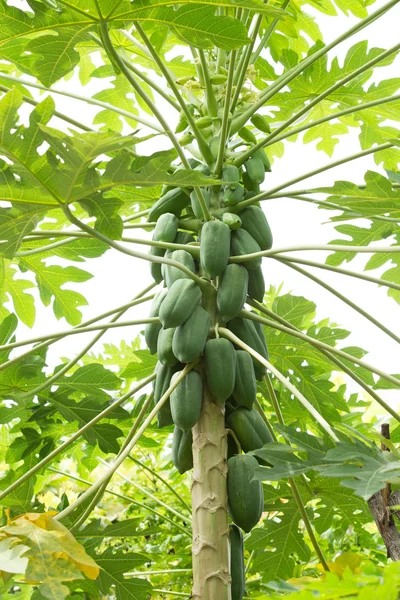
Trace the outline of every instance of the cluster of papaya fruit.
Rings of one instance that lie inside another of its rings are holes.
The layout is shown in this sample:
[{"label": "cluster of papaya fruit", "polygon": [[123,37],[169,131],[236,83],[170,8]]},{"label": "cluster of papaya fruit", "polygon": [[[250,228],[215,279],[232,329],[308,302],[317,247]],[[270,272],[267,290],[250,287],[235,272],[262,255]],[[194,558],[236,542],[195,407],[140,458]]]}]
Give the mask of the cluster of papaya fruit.
[{"label": "cluster of papaya fruit", "polygon": [[[246,344],[268,360],[268,352],[262,325],[245,317],[243,311],[247,296],[262,302],[265,291],[265,284],[261,267],[261,257],[254,257],[240,264],[229,262],[231,256],[246,255],[270,249],[272,245],[272,234],[265,215],[258,205],[247,206],[239,214],[221,210],[255,194],[265,175],[267,156],[264,162],[257,153],[244,164],[245,171],[227,163],[222,169],[222,185],[218,188],[203,188],[202,194],[213,217],[206,222],[195,190],[167,189],[150,211],[149,220],[156,223],[152,240],[185,245],[185,249],[150,248],[151,254],[172,259],[187,268],[185,272],[170,264],[151,263],[152,276],[158,284],[164,281],[164,288],[155,296],[149,316],[159,318],[159,322],[148,324],[145,330],[145,339],[150,352],[158,356],[154,389],[154,403],[158,402],[185,365],[199,359],[195,367],[182,379],[158,414],[159,427],[174,425],[172,453],[173,462],[179,472],[184,473],[193,467],[192,444],[192,429],[199,420],[203,401],[203,387],[206,386],[215,403],[225,409],[226,429],[233,434],[228,436],[228,474],[227,485],[229,510],[235,525],[230,525],[232,559],[243,565],[243,541],[241,529],[248,533],[260,519],[264,503],[262,483],[252,479],[258,464],[257,459],[248,453],[273,440],[267,426],[253,405],[256,399],[257,381],[264,377],[265,368],[246,351],[218,335],[218,325],[226,327]],[[237,575],[232,584],[235,588],[234,598],[241,598],[244,592],[244,570],[235,568]],[[193,223],[194,218],[198,224],[194,235],[184,230],[185,221]],[[194,165],[206,173],[208,168],[204,165]],[[190,278],[191,272],[198,277]]]}]

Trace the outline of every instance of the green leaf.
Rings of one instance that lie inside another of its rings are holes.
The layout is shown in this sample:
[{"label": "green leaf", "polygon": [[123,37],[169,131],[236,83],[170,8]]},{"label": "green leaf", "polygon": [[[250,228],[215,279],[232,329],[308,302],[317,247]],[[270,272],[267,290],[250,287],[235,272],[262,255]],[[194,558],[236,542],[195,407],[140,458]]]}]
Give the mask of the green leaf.
[{"label": "green leaf", "polygon": [[256,551],[254,562],[254,567],[263,573],[266,580],[281,578],[287,579],[293,576],[295,565],[294,554],[302,560],[307,561],[310,555],[309,550],[304,541],[299,529],[300,512],[292,500],[284,504],[278,500],[270,504],[266,503],[263,510],[270,511],[277,511],[278,513],[274,519],[263,520],[263,528],[255,528],[246,542],[246,549],[250,551]]},{"label": "green leaf", "polygon": [[46,266],[43,261],[35,256],[30,257],[26,257],[20,261],[20,265],[26,269],[32,271],[35,275],[41,299],[45,306],[49,306],[54,298],[53,310],[57,319],[65,318],[70,325],[79,325],[82,316],[77,307],[87,305],[87,300],[79,293],[73,290],[63,288],[67,283],[74,282],[85,282],[92,278],[91,274],[75,267],[63,267],[55,265]]},{"label": "green leaf", "polygon": [[114,587],[117,600],[147,600],[152,588],[149,582],[145,579],[130,578],[126,580],[124,573],[131,571],[147,562],[148,558],[142,555],[131,552],[124,553],[120,552],[114,553],[111,548],[100,555],[96,555],[96,562],[101,568],[99,580],[99,588],[104,595]]},{"label": "green leaf", "polygon": [[108,399],[109,395],[103,390],[117,390],[120,385],[120,379],[111,371],[105,368],[100,364],[93,363],[79,368],[71,376],[63,376],[58,380],[58,384],[71,390],[94,396],[100,398]]}]

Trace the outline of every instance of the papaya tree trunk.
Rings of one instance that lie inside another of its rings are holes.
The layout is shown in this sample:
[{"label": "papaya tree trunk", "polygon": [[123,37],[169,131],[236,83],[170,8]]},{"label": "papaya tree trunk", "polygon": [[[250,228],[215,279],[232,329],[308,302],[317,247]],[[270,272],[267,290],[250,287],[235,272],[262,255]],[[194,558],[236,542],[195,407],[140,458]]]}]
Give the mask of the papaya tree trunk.
[{"label": "papaya tree trunk", "polygon": [[193,587],[192,596],[193,600],[231,600],[230,571],[230,557],[227,512],[227,444],[224,417],[224,409],[215,404],[205,386],[201,417],[193,430],[193,460],[194,464],[192,490],[193,543],[192,547],[193,565]]}]

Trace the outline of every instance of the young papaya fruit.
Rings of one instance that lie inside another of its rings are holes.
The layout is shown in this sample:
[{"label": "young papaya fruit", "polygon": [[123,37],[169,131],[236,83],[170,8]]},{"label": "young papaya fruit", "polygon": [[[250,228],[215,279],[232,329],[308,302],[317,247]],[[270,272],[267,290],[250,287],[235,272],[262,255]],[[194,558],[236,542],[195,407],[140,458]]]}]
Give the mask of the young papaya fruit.
[{"label": "young papaya fruit", "polygon": [[153,240],[158,241],[166,242],[170,243],[173,242],[177,234],[178,226],[178,219],[175,214],[169,213],[163,213],[158,219],[153,234]]},{"label": "young papaya fruit", "polygon": [[247,192],[251,192],[255,194],[253,195],[258,195],[260,192],[260,185],[251,180],[247,172],[243,172],[242,178],[244,187]]},{"label": "young papaya fruit", "polygon": [[242,221],[242,226],[254,239],[262,250],[269,250],[272,246],[273,241],[272,234],[269,224],[262,209],[256,206],[250,206],[240,213],[240,217]]},{"label": "young papaya fruit", "polygon": [[257,524],[261,517],[264,503],[264,495],[261,481],[253,479],[255,472],[258,468],[258,462],[254,456],[245,454],[231,457],[228,461],[228,474],[227,481],[228,503],[229,511],[234,522],[237,525],[246,532],[250,532],[253,527]]},{"label": "young papaya fruit", "polygon": [[205,223],[202,227],[200,241],[200,265],[203,272],[209,279],[213,279],[220,275],[228,264],[229,255],[230,251],[231,235],[229,227],[221,221],[217,220],[213,220]]},{"label": "young papaya fruit", "polygon": [[225,74],[219,73],[215,73],[210,76],[210,80],[213,85],[219,85],[224,84],[227,80],[227,75]]},{"label": "young papaya fruit", "polygon": [[191,315],[195,308],[200,302],[202,298],[202,294],[200,288],[193,280],[187,279],[177,279],[171,286],[159,310],[159,318],[164,329],[177,327],[185,322]]},{"label": "young papaya fruit", "polygon": [[[262,341],[253,321],[243,318],[237,317],[228,322],[227,326],[232,332],[235,335],[243,341],[247,345],[257,352],[268,361],[268,354],[266,347]],[[265,368],[259,361],[252,357],[255,372],[257,380],[262,380],[265,373]]]},{"label": "young papaya fruit", "polygon": [[[173,420],[176,426],[186,432],[192,429],[199,419],[201,410],[202,402],[203,385],[200,375],[196,372],[192,370],[182,380],[171,394],[171,411]],[[175,373],[172,377],[171,382],[172,384],[179,373]]]},{"label": "young papaya fruit", "polygon": [[[162,263],[152,262],[150,264],[150,271],[154,280],[158,285],[163,279],[163,267]],[[149,251],[149,255],[156,257],[163,257],[165,254],[165,249],[152,246]]]},{"label": "young papaya fruit", "polygon": [[[261,251],[261,248],[255,240],[245,229],[242,228],[232,232],[231,241],[231,252],[233,256],[238,256],[256,253]],[[260,255],[259,257],[252,258],[242,263],[247,269],[256,269],[261,266],[262,258]]]},{"label": "young papaya fruit", "polygon": [[211,126],[213,124],[213,120],[212,118],[207,116],[202,116],[204,117],[199,117],[195,122],[199,130],[200,129],[204,129]]},{"label": "young papaya fruit", "polygon": [[225,184],[226,185],[234,190],[240,181],[240,172],[238,168],[234,165],[230,164],[225,164],[222,169],[222,179]]},{"label": "young papaya fruit", "polygon": [[260,148],[254,152],[252,156],[259,159],[263,162],[264,166],[265,172],[271,172],[271,164],[265,151],[264,148]]},{"label": "young papaya fruit", "polygon": [[244,546],[243,535],[239,527],[234,524],[230,524],[229,527],[230,555],[231,590],[231,600],[242,600],[245,593],[245,575],[244,552]]},{"label": "young papaya fruit", "polygon": [[262,304],[264,298],[265,292],[265,283],[262,268],[260,267],[257,269],[249,270],[248,291],[248,295]]},{"label": "young papaya fruit", "polygon": [[208,165],[202,163],[198,165],[194,170],[199,171],[205,175],[211,175],[211,171]]},{"label": "young papaya fruit", "polygon": [[220,137],[218,136],[213,136],[210,140],[209,142],[209,146],[211,153],[215,159],[217,159],[220,143]]},{"label": "young papaya fruit", "polygon": [[148,222],[156,222],[160,216],[165,213],[171,213],[177,216],[179,216],[183,209],[189,205],[190,199],[187,193],[180,188],[173,188],[164,195],[152,206],[148,215]]},{"label": "young papaya fruit", "polygon": [[244,192],[244,188],[238,183],[234,188],[230,187],[227,187],[224,192],[223,199],[226,205],[230,206],[236,204],[243,198]]},{"label": "young papaya fruit", "polygon": [[[155,369],[156,377],[155,381],[153,382],[154,400],[154,405],[158,405],[157,404],[168,389],[171,381],[172,375],[180,368],[179,365],[169,366],[164,365],[158,362]],[[157,414],[158,427],[160,428],[168,426],[173,424],[173,422],[170,405],[170,398],[163,405]]]},{"label": "young papaya fruit", "polygon": [[251,409],[256,398],[257,391],[257,387],[252,357],[247,351],[241,350],[236,350],[236,371],[235,386],[232,395],[238,406],[243,406],[249,409]]},{"label": "young papaya fruit", "polygon": [[162,364],[167,366],[171,366],[177,363],[178,361],[173,352],[172,347],[172,342],[175,331],[175,328],[164,329],[162,328],[159,333],[158,337],[157,346],[157,351],[158,359]]},{"label": "young papaya fruit", "polygon": [[262,184],[265,178],[265,170],[264,165],[261,159],[252,157],[247,160],[244,165],[248,176],[252,182],[259,185]]},{"label": "young papaya fruit", "polygon": [[191,362],[201,354],[204,348],[207,338],[210,325],[210,320],[208,312],[198,305],[187,320],[183,324],[176,328],[173,340],[172,347],[174,355],[183,363],[187,363]]},{"label": "young papaya fruit", "polygon": [[225,322],[226,322],[236,317],[243,307],[246,299],[248,286],[248,274],[247,270],[244,266],[237,264],[229,264],[222,274],[217,296],[217,304],[221,318]]},{"label": "young papaya fruit", "polygon": [[250,143],[255,144],[257,143],[257,139],[253,132],[248,128],[244,127],[238,131],[238,135],[244,140]]},{"label": "young papaya fruit", "polygon": [[[178,231],[174,240],[173,243],[180,244],[185,244],[183,245],[189,244],[195,242],[195,238],[189,233],[185,231]],[[167,257],[167,252],[166,255]]]},{"label": "young papaya fruit", "polygon": [[222,338],[208,340],[205,346],[204,357],[206,377],[209,390],[217,403],[223,405],[232,394],[235,382],[236,364],[236,357],[234,347],[229,340]]},{"label": "young papaya fruit", "polygon": [[[191,207],[195,216],[200,220],[204,219],[204,214],[197,194],[195,190],[193,190],[190,195]],[[203,197],[205,201],[207,207],[210,208],[210,194],[207,190],[203,189],[202,191]]]},{"label": "young papaya fruit", "polygon": [[172,449],[172,461],[175,467],[181,475],[193,468],[192,439],[192,432],[190,431],[185,433],[182,430],[175,426],[173,434]]},{"label": "young papaya fruit", "polygon": [[243,406],[238,408],[230,414],[227,420],[227,427],[234,432],[242,448],[245,453],[261,448],[266,444],[273,442],[273,439],[267,426],[257,411],[253,408],[250,410]]},{"label": "young papaya fruit", "polygon": [[230,229],[231,230],[235,230],[240,228],[242,223],[240,217],[237,215],[233,213],[226,212],[222,214],[221,219],[225,224],[227,224]]},{"label": "young papaya fruit", "polygon": [[266,133],[271,133],[271,130],[268,122],[266,118],[262,115],[258,114],[254,114],[250,119],[253,125],[260,131]]},{"label": "young papaya fruit", "polygon": [[[174,250],[169,256],[170,259],[176,261],[180,263],[186,267],[195,274],[196,269],[194,260],[191,254],[183,250]],[[170,288],[175,281],[181,279],[187,279],[190,277],[178,268],[170,265],[165,265],[163,271],[165,276],[165,280],[168,288]]]},{"label": "young papaya fruit", "polygon": [[[147,347],[152,355],[157,352],[157,343],[158,335],[162,327],[162,323],[148,323],[145,327],[144,335]],[[163,289],[155,295],[151,305],[149,316],[151,318],[159,316],[159,312],[161,305],[167,294],[167,290]]]}]

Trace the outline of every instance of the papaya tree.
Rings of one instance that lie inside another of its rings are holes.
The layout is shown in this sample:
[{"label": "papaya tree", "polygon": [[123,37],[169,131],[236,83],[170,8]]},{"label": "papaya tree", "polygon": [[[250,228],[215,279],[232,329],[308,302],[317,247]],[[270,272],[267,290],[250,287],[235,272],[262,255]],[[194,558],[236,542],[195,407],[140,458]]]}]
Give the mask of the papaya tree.
[{"label": "papaya tree", "polygon": [[[365,359],[370,348],[341,344],[350,335],[326,309],[308,298],[319,287],[387,340],[382,353],[395,355],[400,335],[376,306],[376,315],[349,297],[346,281],[362,281],[365,291],[380,285],[379,299],[392,309],[400,300],[400,137],[400,78],[391,77],[400,46],[375,47],[376,23],[382,23],[380,44],[386,44],[385,27],[400,18],[399,1],[285,0],[28,0],[1,3],[0,60],[0,246],[1,262],[0,385],[1,463],[0,585],[2,598],[65,600],[132,599],[186,597],[196,600],[240,600],[244,598],[397,598],[400,591],[400,535],[397,528],[400,429],[397,398],[400,376]],[[293,203],[314,208],[337,238],[324,245],[306,236],[298,246],[285,233]],[[288,153],[292,144],[300,158],[311,141],[326,158],[295,175]],[[341,13],[341,35],[323,40],[321,20],[334,22]],[[284,291],[292,274],[302,279],[303,296]],[[376,167],[361,180],[356,174],[366,158]],[[340,168],[354,164],[354,179],[344,181]],[[268,221],[270,206],[280,215],[273,232]],[[279,267],[280,281],[271,280],[271,267]],[[348,140],[356,152],[344,152]]]}]

